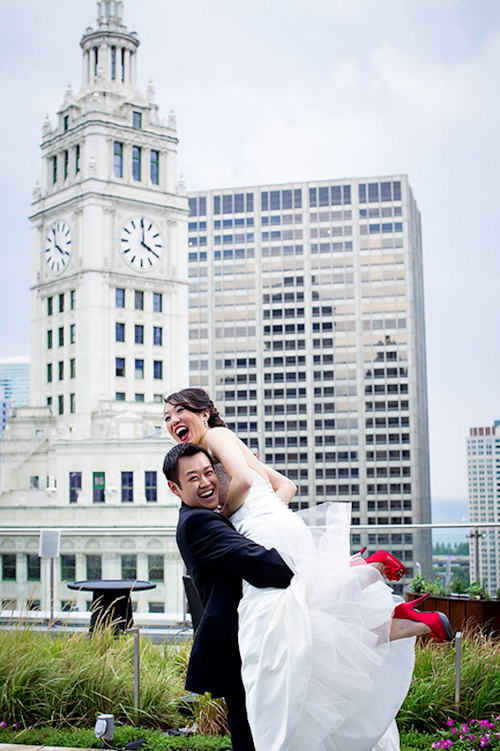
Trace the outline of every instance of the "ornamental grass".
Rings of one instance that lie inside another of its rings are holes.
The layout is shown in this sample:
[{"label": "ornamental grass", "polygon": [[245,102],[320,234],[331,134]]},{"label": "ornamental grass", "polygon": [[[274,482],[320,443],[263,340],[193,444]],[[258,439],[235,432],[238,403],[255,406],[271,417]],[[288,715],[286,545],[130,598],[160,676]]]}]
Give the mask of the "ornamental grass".
[{"label": "ornamental grass", "polygon": [[[9,725],[16,723],[21,727],[49,725],[62,726],[69,724],[76,727],[93,724],[97,713],[114,713],[117,722],[134,722],[134,694],[133,639],[123,634],[115,636],[110,628],[98,628],[91,637],[84,633],[66,632],[59,634],[38,630],[34,624],[20,623],[0,630],[0,719]],[[175,658],[175,647],[153,645],[151,641],[142,638],[140,655],[141,665],[141,682],[139,723],[144,727],[167,727],[179,726],[185,693],[182,669]]]}]

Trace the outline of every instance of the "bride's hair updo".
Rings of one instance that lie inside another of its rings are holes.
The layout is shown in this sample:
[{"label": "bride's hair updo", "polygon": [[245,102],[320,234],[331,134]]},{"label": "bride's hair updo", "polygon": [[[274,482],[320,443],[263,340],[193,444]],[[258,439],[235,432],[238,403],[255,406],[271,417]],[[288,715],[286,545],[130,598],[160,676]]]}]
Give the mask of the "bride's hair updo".
[{"label": "bride's hair updo", "polygon": [[173,405],[181,405],[188,410],[196,413],[208,410],[210,414],[208,420],[209,427],[227,427],[214,404],[207,393],[202,388],[186,388],[164,397],[164,402]]}]

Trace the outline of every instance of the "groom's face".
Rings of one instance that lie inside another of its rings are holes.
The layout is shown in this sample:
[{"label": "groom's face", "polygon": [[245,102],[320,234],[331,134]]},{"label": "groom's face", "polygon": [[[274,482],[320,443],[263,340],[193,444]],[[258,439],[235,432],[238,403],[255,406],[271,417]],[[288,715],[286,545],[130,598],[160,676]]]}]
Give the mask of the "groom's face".
[{"label": "groom's face", "polygon": [[171,491],[181,499],[188,506],[213,510],[217,507],[219,496],[219,483],[211,462],[202,451],[191,456],[183,456],[178,460],[179,483],[168,482]]}]

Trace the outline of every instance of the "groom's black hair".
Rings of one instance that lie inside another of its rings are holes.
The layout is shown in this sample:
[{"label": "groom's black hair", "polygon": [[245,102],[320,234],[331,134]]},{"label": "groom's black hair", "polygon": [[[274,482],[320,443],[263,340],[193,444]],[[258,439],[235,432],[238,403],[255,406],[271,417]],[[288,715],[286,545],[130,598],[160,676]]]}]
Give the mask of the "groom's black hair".
[{"label": "groom's black hair", "polygon": [[180,458],[193,456],[199,453],[204,453],[212,465],[213,463],[209,454],[205,449],[198,445],[193,443],[184,443],[182,444],[178,444],[171,449],[165,457],[163,465],[163,472],[167,480],[173,482],[180,487],[178,462]]}]

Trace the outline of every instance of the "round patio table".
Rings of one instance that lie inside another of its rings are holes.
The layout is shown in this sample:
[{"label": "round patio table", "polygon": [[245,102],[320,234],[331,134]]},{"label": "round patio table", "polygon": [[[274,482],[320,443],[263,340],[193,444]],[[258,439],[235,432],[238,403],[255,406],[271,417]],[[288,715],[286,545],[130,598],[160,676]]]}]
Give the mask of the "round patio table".
[{"label": "round patio table", "polygon": [[115,632],[123,631],[133,626],[133,619],[130,595],[132,591],[141,591],[155,588],[156,584],[148,581],[127,579],[125,580],[87,580],[68,583],[68,588],[74,590],[92,591],[93,595],[89,633],[92,633],[98,624],[109,623]]}]

